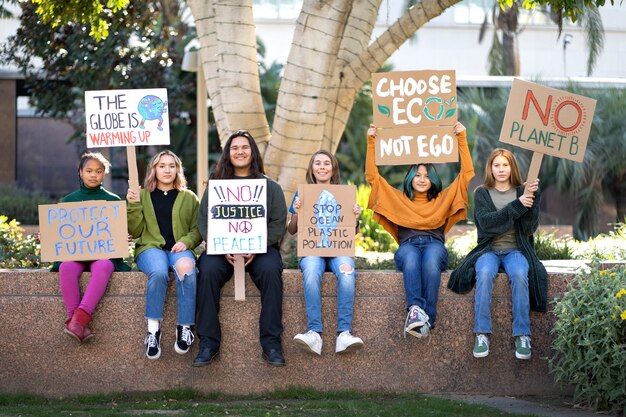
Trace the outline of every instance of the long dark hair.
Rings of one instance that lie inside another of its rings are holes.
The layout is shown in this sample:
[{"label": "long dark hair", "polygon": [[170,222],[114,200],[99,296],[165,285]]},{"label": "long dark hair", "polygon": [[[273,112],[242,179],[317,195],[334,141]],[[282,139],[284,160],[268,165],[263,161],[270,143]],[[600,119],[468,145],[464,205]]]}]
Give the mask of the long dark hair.
[{"label": "long dark hair", "polygon": [[231,179],[234,175],[234,168],[230,160],[230,147],[233,140],[238,137],[243,137],[248,140],[251,150],[251,156],[250,175],[257,177],[265,173],[263,161],[258,147],[254,139],[248,131],[244,130],[238,130],[230,135],[223,147],[223,152],[213,172],[210,177],[212,179]]},{"label": "long dark hair", "polygon": [[428,201],[436,198],[442,189],[442,183],[433,165],[431,164],[421,164],[412,165],[407,172],[403,182],[403,192],[411,201],[414,197],[414,190],[412,184],[413,179],[417,173],[420,166],[424,166],[427,171],[428,177],[431,183],[431,186],[427,192],[427,197]]}]

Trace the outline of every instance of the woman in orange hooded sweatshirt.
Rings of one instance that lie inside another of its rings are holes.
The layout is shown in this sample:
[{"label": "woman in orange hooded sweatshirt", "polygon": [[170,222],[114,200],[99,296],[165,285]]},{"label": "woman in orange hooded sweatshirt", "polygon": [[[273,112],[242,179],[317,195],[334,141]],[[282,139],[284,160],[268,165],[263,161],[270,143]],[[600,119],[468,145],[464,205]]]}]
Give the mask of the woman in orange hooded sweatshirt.
[{"label": "woman in orange hooded sweatshirt", "polygon": [[458,139],[461,166],[460,173],[450,185],[442,190],[442,184],[432,164],[419,163],[410,167],[403,182],[403,191],[394,188],[379,174],[375,161],[375,142],[378,129],[372,124],[368,130],[368,143],[366,163],[366,178],[372,188],[367,208],[374,210],[374,219],[379,223],[392,235],[399,245],[394,257],[397,269],[403,272],[407,314],[404,326],[404,332],[419,338],[427,336],[435,325],[437,304],[441,273],[447,267],[448,255],[445,246],[445,235],[453,225],[467,217],[468,197],[467,191],[469,183],[475,174],[467,142],[465,127],[459,121],[452,127]]}]

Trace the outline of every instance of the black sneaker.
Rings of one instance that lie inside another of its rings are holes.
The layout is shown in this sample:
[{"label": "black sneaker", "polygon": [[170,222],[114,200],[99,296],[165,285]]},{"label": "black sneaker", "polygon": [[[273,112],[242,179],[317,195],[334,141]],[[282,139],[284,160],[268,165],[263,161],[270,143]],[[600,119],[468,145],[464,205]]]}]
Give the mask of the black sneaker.
[{"label": "black sneaker", "polygon": [[176,334],[176,341],[174,345],[175,351],[179,354],[184,354],[188,352],[194,340],[194,336],[190,327],[191,326],[185,326],[177,325]]},{"label": "black sneaker", "polygon": [[148,333],[145,339],[146,355],[148,359],[153,360],[158,359],[161,354],[160,342],[161,333],[159,329],[156,334]]}]

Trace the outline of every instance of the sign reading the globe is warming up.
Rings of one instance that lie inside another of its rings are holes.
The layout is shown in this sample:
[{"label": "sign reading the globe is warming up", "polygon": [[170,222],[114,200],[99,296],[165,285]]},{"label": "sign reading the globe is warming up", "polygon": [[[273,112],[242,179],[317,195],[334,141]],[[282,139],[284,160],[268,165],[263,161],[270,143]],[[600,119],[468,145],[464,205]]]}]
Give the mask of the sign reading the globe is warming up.
[{"label": "sign reading the globe is warming up", "polygon": [[353,257],[355,253],[355,230],[357,220],[353,212],[353,208],[356,201],[356,187],[351,185],[300,184],[298,188],[298,195],[302,203],[298,217],[298,228],[297,251],[298,256],[307,256],[311,255],[324,257],[345,256]]},{"label": "sign reading the globe is warming up", "polygon": [[500,135],[500,141],[537,152],[579,162],[583,161],[596,104],[595,100],[568,92],[547,87],[514,78]]},{"label": "sign reading the globe is warming up", "polygon": [[129,256],[126,201],[106,201],[94,200],[89,201],[43,205],[38,206],[41,250],[41,260],[45,262],[54,261],[85,261],[101,259],[124,258]]},{"label": "sign reading the globe is warming up", "polygon": [[208,233],[206,245],[208,254],[234,254],[265,253],[267,249],[267,181],[263,179],[247,179],[245,180],[209,180],[208,189]]},{"label": "sign reading the globe is warming up", "polygon": [[398,165],[433,162],[458,162],[458,146],[452,127],[457,120],[457,99],[455,70],[437,71],[426,70],[424,71],[407,71],[372,74],[373,102],[373,123],[380,129],[376,146],[375,161],[377,165]]},{"label": "sign reading the globe is warming up", "polygon": [[150,89],[116,90],[85,91],[86,136],[87,136],[87,148],[102,147],[158,145],[166,145],[170,143],[167,93],[165,88]]}]

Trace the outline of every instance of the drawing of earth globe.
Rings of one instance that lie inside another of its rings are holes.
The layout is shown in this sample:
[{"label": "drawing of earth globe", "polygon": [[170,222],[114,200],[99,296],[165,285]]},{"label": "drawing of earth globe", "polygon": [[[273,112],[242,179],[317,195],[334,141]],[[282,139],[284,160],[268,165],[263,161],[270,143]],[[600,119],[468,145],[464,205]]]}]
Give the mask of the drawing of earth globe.
[{"label": "drawing of earth globe", "polygon": [[162,100],[158,97],[153,95],[147,95],[142,98],[139,102],[138,106],[138,110],[142,117],[149,120],[159,119],[164,112],[164,104]]}]

